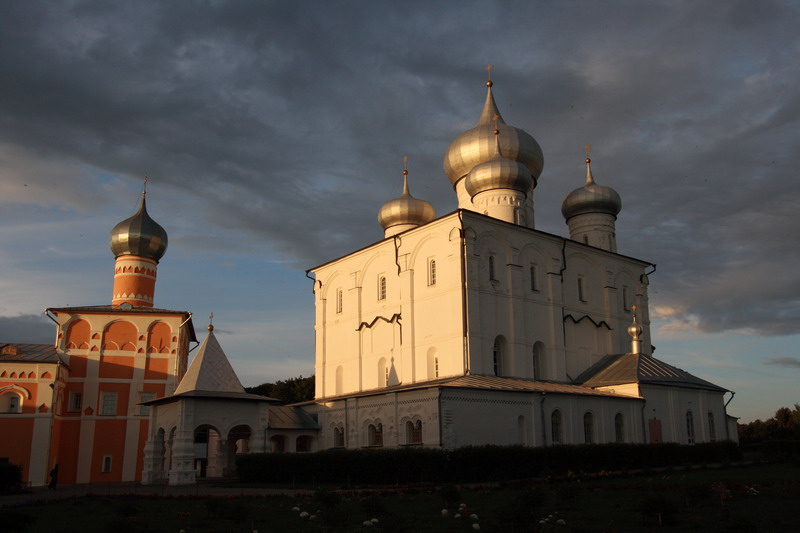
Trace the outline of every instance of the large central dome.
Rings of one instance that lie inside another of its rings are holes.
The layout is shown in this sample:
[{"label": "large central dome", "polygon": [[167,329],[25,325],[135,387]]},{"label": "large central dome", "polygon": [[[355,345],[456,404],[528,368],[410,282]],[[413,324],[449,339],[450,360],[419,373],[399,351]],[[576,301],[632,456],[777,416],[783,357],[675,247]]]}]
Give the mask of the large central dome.
[{"label": "large central dome", "polygon": [[493,130],[498,128],[500,148],[504,158],[518,161],[526,166],[535,180],[540,176],[543,168],[543,156],[541,148],[535,139],[523,130],[506,124],[500,115],[492,95],[492,81],[487,82],[488,91],[483,111],[475,127],[459,135],[451,144],[444,157],[444,170],[453,185],[463,178],[477,165],[491,159],[495,153],[496,142]]}]

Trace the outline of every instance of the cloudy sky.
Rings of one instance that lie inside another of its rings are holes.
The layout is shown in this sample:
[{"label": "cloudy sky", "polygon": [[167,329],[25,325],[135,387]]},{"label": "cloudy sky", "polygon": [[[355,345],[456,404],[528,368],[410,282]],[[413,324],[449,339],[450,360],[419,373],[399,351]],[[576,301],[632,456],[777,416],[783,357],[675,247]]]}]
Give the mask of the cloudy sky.
[{"label": "cloudy sky", "polygon": [[747,421],[771,416],[777,408],[800,402],[800,251],[798,229],[800,146],[800,5],[791,1],[537,2],[533,1],[349,2],[120,2],[106,1],[2,2],[0,11],[0,342],[52,342],[54,328],[40,315],[45,307],[110,304],[114,260],[107,243],[109,229],[135,211],[145,174],[149,177],[148,211],[169,232],[169,248],[159,267],[156,306],[193,311],[200,334],[212,310],[220,340],[245,385],[313,373],[313,297],[304,270],[382,238],[375,216],[381,204],[401,193],[403,155],[408,155],[412,193],[431,202],[441,215],[456,208],[455,196],[442,170],[442,157],[450,141],[477,121],[485,95],[486,64],[492,63],[495,97],[506,122],[531,132],[544,150],[545,168],[536,191],[537,229],[567,235],[559,207],[564,194],[584,183],[583,146],[590,143],[595,179],[621,193],[624,208],[617,221],[619,252],[658,264],[650,289],[653,336],[659,358],[737,392],[729,411]]}]

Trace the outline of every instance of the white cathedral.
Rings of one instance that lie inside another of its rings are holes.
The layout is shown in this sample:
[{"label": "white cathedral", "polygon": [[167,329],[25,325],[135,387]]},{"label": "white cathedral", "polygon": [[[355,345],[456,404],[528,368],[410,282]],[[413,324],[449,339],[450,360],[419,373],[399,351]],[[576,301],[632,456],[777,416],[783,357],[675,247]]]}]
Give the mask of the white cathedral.
[{"label": "white cathedral", "polygon": [[[694,443],[737,438],[735,418],[727,414],[726,390],[652,356],[647,289],[652,263],[617,253],[615,222],[622,205],[617,191],[594,182],[588,157],[586,183],[566,195],[561,208],[570,232],[567,238],[535,230],[534,191],[543,167],[543,154],[536,140],[523,130],[506,124],[498,111],[489,80],[486,101],[476,126],[456,137],[445,154],[444,169],[456,193],[459,209],[437,218],[431,204],[410,195],[406,170],[403,195],[382,205],[378,217],[385,239],[307,271],[314,280],[316,355],[316,400],[288,407],[268,406],[243,390],[211,332],[186,374],[192,384],[181,384],[175,395],[154,401],[145,459],[144,482],[169,475],[172,483],[193,482],[195,470],[191,434],[200,421],[221,428],[234,424],[210,420],[228,415],[244,431],[232,436],[221,430],[220,439],[227,442],[219,473],[232,464],[232,455],[243,451],[313,451],[331,448],[426,446],[451,448],[486,444],[539,446],[586,443]],[[164,435],[176,426],[183,440],[167,446],[186,457],[165,459]],[[216,381],[198,375],[214,359]],[[180,408],[181,402],[200,402],[206,407]],[[229,406],[214,408],[214,397]],[[234,404],[246,410],[233,416]]]}]

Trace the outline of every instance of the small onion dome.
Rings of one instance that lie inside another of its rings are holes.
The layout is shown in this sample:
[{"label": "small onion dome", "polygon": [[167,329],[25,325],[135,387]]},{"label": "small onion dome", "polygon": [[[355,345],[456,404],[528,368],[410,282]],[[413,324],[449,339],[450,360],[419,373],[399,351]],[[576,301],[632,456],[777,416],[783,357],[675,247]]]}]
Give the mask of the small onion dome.
[{"label": "small onion dome", "polygon": [[435,219],[435,211],[432,205],[426,201],[412,197],[409,191],[407,175],[408,171],[404,169],[404,187],[402,195],[398,198],[386,202],[381,208],[378,214],[378,222],[385,230],[391,227],[399,225],[423,225]]},{"label": "small onion dome", "polygon": [[602,213],[616,216],[621,210],[621,199],[618,193],[612,188],[596,184],[592,176],[590,164],[591,160],[586,157],[587,173],[586,184],[582,187],[574,190],[565,197],[562,203],[561,211],[566,220],[578,215],[592,213]]},{"label": "small onion dome", "polygon": [[477,165],[492,158],[495,142],[493,134],[495,127],[495,116],[500,134],[500,144],[502,152],[507,159],[518,161],[527,167],[531,175],[537,180],[543,170],[543,153],[537,141],[525,131],[506,124],[500,114],[493,97],[491,82],[487,82],[488,92],[482,113],[475,127],[459,135],[450,145],[444,156],[444,170],[450,181],[454,185]]},{"label": "small onion dome", "polygon": [[643,332],[642,326],[638,323],[636,314],[637,306],[632,306],[632,323],[627,329],[628,334],[631,336],[633,341],[638,341]]},{"label": "small onion dome", "polygon": [[536,181],[527,167],[519,161],[504,158],[501,153],[499,144],[502,133],[495,133],[496,141],[495,153],[492,158],[473,167],[466,176],[465,187],[469,195],[473,198],[480,192],[497,189],[509,189],[519,191],[527,195]]},{"label": "small onion dome", "polygon": [[139,209],[133,216],[118,223],[112,230],[110,234],[109,246],[116,257],[127,255],[132,255],[149,258],[158,262],[165,252],[168,242],[166,231],[148,215],[146,208],[145,195],[143,195]]}]

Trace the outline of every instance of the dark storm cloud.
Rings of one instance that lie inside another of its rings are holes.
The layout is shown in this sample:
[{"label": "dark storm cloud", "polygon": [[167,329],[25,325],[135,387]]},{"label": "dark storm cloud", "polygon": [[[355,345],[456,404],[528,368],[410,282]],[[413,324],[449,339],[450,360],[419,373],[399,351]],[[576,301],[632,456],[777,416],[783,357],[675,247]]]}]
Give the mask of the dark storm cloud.
[{"label": "dark storm cloud", "polygon": [[[0,103],[0,142],[52,160],[76,161],[90,169],[138,178],[147,172],[176,192],[161,201],[181,216],[173,242],[240,243],[245,250],[275,252],[307,268],[381,238],[375,218],[379,206],[401,192],[402,155],[410,155],[411,193],[432,202],[440,215],[456,208],[453,192],[440,167],[448,142],[477,120],[484,97],[484,65],[495,63],[495,96],[506,121],[533,133],[545,152],[545,169],[537,191],[537,226],[548,232],[567,233],[558,208],[565,193],[583,183],[582,145],[591,144],[596,179],[619,190],[624,204],[618,223],[620,251],[658,263],[650,289],[665,318],[696,323],[704,331],[745,329],[770,336],[800,331],[800,273],[792,266],[800,260],[794,213],[800,194],[792,181],[797,165],[800,99],[797,95],[798,7],[788,2],[740,2],[628,3],[440,2],[436,3],[78,2],[56,3],[4,3],[0,12]],[[75,185],[46,172],[33,176],[56,195]],[[97,202],[98,191],[86,191],[86,202]]]},{"label": "dark storm cloud", "polygon": [[46,344],[54,342],[54,325],[51,321],[40,315],[20,315],[13,317],[4,317],[0,316],[0,337],[4,342],[34,344]]}]

